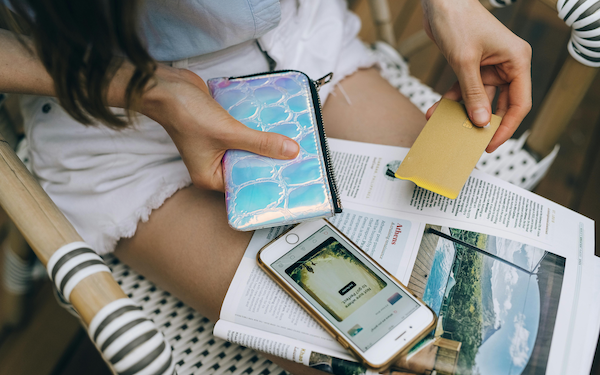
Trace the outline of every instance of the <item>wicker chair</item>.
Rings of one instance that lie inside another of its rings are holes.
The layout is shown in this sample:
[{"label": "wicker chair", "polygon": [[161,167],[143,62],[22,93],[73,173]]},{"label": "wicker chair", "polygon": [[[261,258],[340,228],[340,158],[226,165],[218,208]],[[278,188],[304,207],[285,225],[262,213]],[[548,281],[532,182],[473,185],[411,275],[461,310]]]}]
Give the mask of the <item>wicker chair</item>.
[{"label": "wicker chair", "polygon": [[[228,343],[212,336],[212,323],[171,295],[159,289],[113,257],[102,259],[89,250],[70,224],[47,196],[14,153],[14,142],[6,130],[0,129],[0,161],[0,206],[7,212],[18,231],[11,231],[12,240],[4,242],[6,264],[3,278],[5,286],[16,298],[26,289],[31,270],[31,255],[27,243],[47,269],[60,297],[70,306],[74,307],[96,345],[113,371],[120,374],[203,374],[277,374],[285,372],[253,350]],[[556,141],[588,87],[580,82],[591,82],[600,60],[593,43],[591,53],[585,49],[588,33],[573,39],[568,49],[576,55],[565,64],[544,105],[543,116],[536,121],[529,138],[511,142],[504,150],[480,161],[480,167],[518,183],[523,180],[509,167],[521,161],[512,155],[525,153],[533,166],[538,158],[556,153]],[[390,45],[376,44],[374,48],[379,58],[383,76],[407,96],[424,112],[440,96],[408,75],[408,67],[391,46],[396,46],[387,0],[371,0],[373,17],[378,28],[380,37]],[[409,57],[429,42],[423,33],[419,33],[398,48]],[[493,5],[503,5],[509,1],[493,0]],[[561,0],[557,8],[568,15]],[[526,179],[530,185],[533,178],[531,172]],[[541,178],[542,171],[538,169],[536,178]],[[577,85],[572,84],[573,77],[577,77]],[[548,3],[556,3],[552,0],[543,0]],[[576,23],[577,28],[587,28]]]}]

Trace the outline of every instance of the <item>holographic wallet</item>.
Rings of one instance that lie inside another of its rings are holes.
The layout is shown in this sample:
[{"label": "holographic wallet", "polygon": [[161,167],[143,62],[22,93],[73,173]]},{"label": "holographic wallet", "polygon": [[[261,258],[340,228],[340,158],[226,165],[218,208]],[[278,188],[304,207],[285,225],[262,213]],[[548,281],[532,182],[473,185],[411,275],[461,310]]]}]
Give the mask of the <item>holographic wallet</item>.
[{"label": "holographic wallet", "polygon": [[307,75],[301,72],[288,70],[238,77],[212,79],[207,82],[212,97],[236,119],[252,129],[282,134],[296,140],[300,146],[299,156],[291,160],[277,160],[241,150],[227,150],[222,161],[225,184],[226,205],[229,223],[232,228],[243,231],[296,223],[309,219],[329,217],[343,210],[339,199],[322,120],[318,88],[331,79],[331,73],[316,81],[312,81]]}]

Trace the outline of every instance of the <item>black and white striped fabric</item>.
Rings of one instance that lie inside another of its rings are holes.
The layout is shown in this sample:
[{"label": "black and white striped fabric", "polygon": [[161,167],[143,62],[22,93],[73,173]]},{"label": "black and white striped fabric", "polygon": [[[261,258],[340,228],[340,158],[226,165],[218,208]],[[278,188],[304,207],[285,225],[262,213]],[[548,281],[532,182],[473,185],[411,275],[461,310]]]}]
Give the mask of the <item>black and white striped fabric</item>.
[{"label": "black and white striped fabric", "polygon": [[[88,333],[107,363],[116,375],[175,375],[175,364],[172,357],[172,349],[163,335],[135,302],[128,298],[124,298],[113,301],[102,308],[93,318],[88,328]],[[53,254],[49,260],[47,266],[48,275],[54,284],[59,295],[65,302],[65,306],[70,306],[70,294],[80,281],[91,275],[101,272],[111,272],[110,268],[106,265],[103,259],[98,255],[84,242],[74,242],[62,247]]]},{"label": "black and white striped fabric", "polygon": [[495,7],[498,8],[502,8],[511,5],[517,1],[515,0],[490,0],[490,4]]},{"label": "black and white striped fabric", "polygon": [[67,302],[70,302],[70,296],[72,291],[79,282],[90,275],[101,272],[110,272],[110,270],[105,264],[101,257],[96,254],[85,242],[73,242],[62,247],[55,252],[49,260],[46,267],[50,278],[54,284],[57,290]]},{"label": "black and white striped fabric", "polygon": [[115,373],[121,375],[170,375],[175,374],[175,366],[171,354],[171,348],[164,336],[146,316],[142,309],[129,298],[124,298],[112,302],[104,307],[93,319],[88,329],[89,335],[106,361],[112,368]]},{"label": "black and white striped fabric", "polygon": [[557,6],[558,14],[572,30],[571,38],[568,47],[569,52],[573,58],[585,65],[592,67],[600,67],[600,0],[557,0]]}]

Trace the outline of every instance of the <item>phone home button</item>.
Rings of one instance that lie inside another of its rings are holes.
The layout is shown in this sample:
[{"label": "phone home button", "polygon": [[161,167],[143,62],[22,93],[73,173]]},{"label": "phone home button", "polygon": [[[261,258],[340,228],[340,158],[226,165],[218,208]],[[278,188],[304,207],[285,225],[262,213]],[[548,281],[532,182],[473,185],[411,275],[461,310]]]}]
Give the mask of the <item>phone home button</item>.
[{"label": "phone home button", "polygon": [[293,234],[288,234],[286,237],[286,242],[288,242],[290,244],[296,244],[299,240],[299,239],[298,235],[291,233]]}]

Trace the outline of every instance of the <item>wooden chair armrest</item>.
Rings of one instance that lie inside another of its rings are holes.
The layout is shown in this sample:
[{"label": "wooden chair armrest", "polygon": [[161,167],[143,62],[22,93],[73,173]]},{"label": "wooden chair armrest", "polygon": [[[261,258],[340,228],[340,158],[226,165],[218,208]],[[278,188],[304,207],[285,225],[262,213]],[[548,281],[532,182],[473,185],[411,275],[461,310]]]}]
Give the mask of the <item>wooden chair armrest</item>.
[{"label": "wooden chair armrest", "polygon": [[[67,244],[84,241],[31,175],[8,144],[0,134],[0,200],[0,204],[23,235],[43,264],[47,265],[55,251]],[[108,273],[100,273],[90,276],[90,280],[83,280],[83,284],[77,285],[72,292],[72,303],[85,323],[89,324],[91,320],[102,307],[114,300],[127,297]]]},{"label": "wooden chair armrest", "polygon": [[[590,21],[595,16],[587,13],[593,10],[596,15],[600,12],[596,4],[584,3],[563,3],[559,12],[559,16],[564,19],[568,26],[573,27],[573,31],[568,45],[569,55],[543,102],[539,114],[532,125],[531,134],[526,143],[527,148],[538,158],[543,158],[551,152],[569,123],[571,118],[581,102],[598,72],[600,65],[600,55],[597,51],[597,44],[596,40],[600,34],[600,30],[596,22]],[[558,0],[540,0],[545,4],[558,11],[559,4]],[[585,6],[586,11],[582,12]]]},{"label": "wooden chair armrest", "polygon": [[[101,258],[88,248],[71,224],[51,200],[15,154],[8,142],[0,134],[0,204],[23,235],[40,260],[48,269],[50,277],[63,297],[72,304],[89,330],[90,335],[108,363],[116,373],[136,374],[149,369],[156,374],[173,374],[175,365],[172,360],[170,346],[151,321],[141,315],[140,308],[128,298],[111,275],[110,270]],[[149,350],[134,350],[143,346]]]}]

